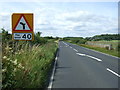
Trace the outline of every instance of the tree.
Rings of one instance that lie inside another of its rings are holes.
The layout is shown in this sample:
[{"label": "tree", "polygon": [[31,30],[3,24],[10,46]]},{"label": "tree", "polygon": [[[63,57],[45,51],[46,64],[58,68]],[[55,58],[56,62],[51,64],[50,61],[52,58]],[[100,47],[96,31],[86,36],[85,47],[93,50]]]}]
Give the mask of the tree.
[{"label": "tree", "polygon": [[7,31],[3,28],[1,28],[2,32],[2,40],[3,42],[7,42],[8,40],[12,40],[12,35],[7,32],[9,31]]},{"label": "tree", "polygon": [[42,33],[43,32],[37,32],[36,35],[40,37]]}]

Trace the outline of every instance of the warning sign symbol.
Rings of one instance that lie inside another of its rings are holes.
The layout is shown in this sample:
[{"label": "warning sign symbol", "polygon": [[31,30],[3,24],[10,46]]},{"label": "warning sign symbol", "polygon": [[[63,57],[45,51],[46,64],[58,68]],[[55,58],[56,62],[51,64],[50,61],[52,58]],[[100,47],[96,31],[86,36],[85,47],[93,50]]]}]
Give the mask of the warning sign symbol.
[{"label": "warning sign symbol", "polygon": [[27,22],[24,16],[21,16],[17,24],[16,25],[15,30],[30,30],[29,24]]},{"label": "warning sign symbol", "polygon": [[30,28],[25,20],[23,16],[22,16],[15,29],[16,30],[30,30]]},{"label": "warning sign symbol", "polygon": [[33,14],[30,13],[26,14],[18,14],[16,13],[12,15],[12,31],[15,32],[33,32]]}]

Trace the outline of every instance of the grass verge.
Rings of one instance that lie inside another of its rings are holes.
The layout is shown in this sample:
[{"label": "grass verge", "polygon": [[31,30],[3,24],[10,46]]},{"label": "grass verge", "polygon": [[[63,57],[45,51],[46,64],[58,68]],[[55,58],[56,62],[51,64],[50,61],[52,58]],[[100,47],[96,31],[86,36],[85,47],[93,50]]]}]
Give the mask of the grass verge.
[{"label": "grass verge", "polygon": [[[55,57],[55,55],[57,48],[57,43],[51,42],[53,43],[47,43],[43,45],[34,45],[32,46],[28,43],[23,44],[17,43],[15,47],[10,47],[10,45],[9,44],[5,44],[3,47],[3,51],[2,68],[2,80],[3,88],[45,88],[48,78],[48,72],[49,72],[52,65],[52,63]],[[21,50],[20,48],[21,46]]]},{"label": "grass verge", "polygon": [[82,45],[78,45],[84,47],[98,51],[111,55],[115,56],[120,57],[119,52],[116,50],[108,50],[104,48],[98,47],[97,47],[90,45],[80,44]]}]

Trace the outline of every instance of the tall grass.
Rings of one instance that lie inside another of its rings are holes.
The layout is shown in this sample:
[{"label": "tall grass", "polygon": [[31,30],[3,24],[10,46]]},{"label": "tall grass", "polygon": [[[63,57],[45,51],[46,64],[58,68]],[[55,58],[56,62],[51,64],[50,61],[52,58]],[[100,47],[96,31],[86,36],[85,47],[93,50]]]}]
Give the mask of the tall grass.
[{"label": "tall grass", "polygon": [[2,79],[3,88],[8,88],[12,87],[13,88],[42,88],[46,86],[48,75],[49,70],[50,72],[50,68],[54,59],[57,48],[57,44],[52,42],[53,43],[47,43],[43,45],[35,45],[31,46],[29,43],[25,43],[21,41],[22,42],[14,43],[12,45],[8,43],[2,46],[3,50],[2,73],[3,81]]}]

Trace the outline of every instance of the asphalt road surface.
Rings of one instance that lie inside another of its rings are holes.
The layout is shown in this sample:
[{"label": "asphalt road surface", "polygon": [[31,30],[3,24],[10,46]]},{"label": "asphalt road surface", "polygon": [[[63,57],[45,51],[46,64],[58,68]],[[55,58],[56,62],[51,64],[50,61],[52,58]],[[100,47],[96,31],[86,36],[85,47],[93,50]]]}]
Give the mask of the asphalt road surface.
[{"label": "asphalt road surface", "polygon": [[57,59],[57,64],[55,70],[54,79],[52,83],[52,88],[118,88],[119,86],[118,80],[120,77],[120,76],[118,73],[118,60],[120,60],[119,58],[103,54],[99,52],[98,52],[82,47],[69,43],[61,41],[59,43],[59,49]]}]

